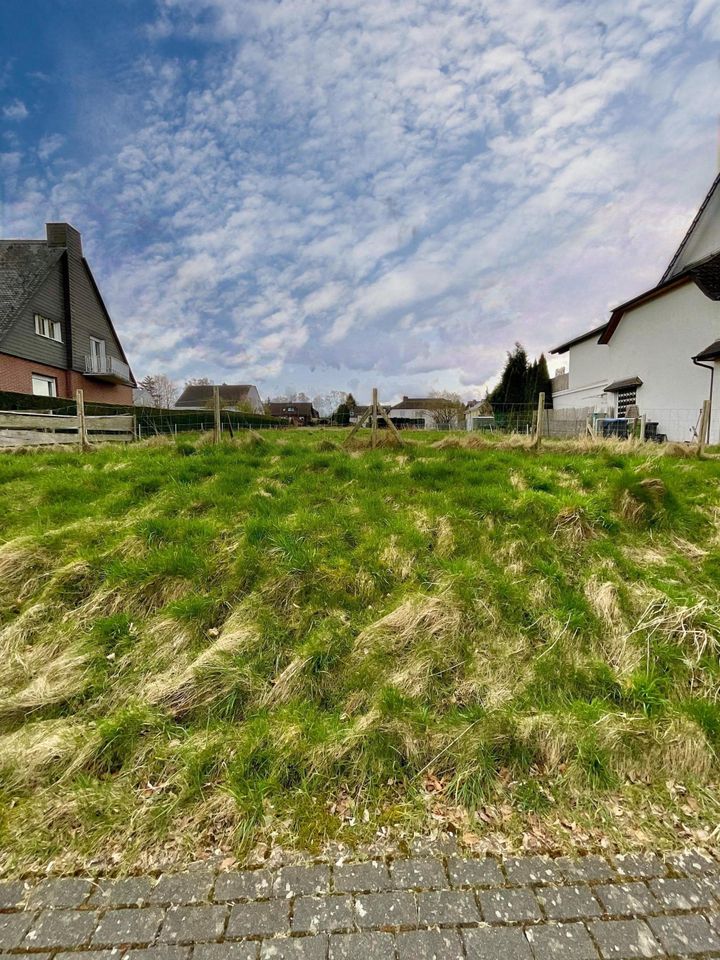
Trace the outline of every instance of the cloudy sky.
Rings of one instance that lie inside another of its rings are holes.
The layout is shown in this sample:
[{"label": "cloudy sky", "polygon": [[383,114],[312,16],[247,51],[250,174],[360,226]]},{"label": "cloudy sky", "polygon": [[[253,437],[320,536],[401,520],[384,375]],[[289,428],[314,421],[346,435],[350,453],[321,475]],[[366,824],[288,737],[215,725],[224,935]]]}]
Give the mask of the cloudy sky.
[{"label": "cloudy sky", "polygon": [[85,250],[138,376],[151,372],[258,383],[263,396],[287,390],[351,389],[362,399],[376,383],[387,398],[446,387],[474,397],[497,375],[506,351],[518,338],[534,353],[603,320],[612,305],[658,280],[716,172],[720,78],[720,5],[711,0],[90,0],[2,0],[0,7],[0,236],[42,237],[46,220],[68,220],[83,232]]}]

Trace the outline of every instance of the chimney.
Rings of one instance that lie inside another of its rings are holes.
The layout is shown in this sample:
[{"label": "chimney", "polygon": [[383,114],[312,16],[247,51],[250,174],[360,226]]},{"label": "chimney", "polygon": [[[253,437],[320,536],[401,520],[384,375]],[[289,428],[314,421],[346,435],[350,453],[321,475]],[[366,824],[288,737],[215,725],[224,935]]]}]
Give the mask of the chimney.
[{"label": "chimney", "polygon": [[82,258],[82,245],[80,233],[73,227],[69,223],[47,223],[46,227],[47,245],[54,247],[66,247],[70,255],[78,258]]},{"label": "chimney", "polygon": [[407,402],[409,398],[407,397],[409,396],[404,395],[402,399],[403,402]]}]

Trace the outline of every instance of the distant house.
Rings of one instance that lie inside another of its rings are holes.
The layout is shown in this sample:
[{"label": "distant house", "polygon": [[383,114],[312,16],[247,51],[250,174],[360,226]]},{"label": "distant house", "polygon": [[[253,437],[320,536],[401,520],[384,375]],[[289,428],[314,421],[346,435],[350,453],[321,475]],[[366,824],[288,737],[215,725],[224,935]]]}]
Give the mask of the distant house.
[{"label": "distant house", "polygon": [[411,398],[403,396],[402,401],[388,408],[388,415],[395,425],[400,428],[425,429],[441,429],[456,428],[464,426],[464,415],[461,411],[448,422],[448,411],[455,405],[452,400],[440,397]]},{"label": "distant house", "polygon": [[124,405],[132,403],[132,389],[136,384],[122,346],[83,252],[80,233],[68,223],[47,223],[45,240],[0,240],[0,390],[43,396],[73,398],[77,389],[83,389],[86,400]]},{"label": "distant house", "polygon": [[677,441],[694,439],[703,400],[712,401],[711,443],[720,439],[720,183],[718,176],[658,284],[615,308],[606,322],[555,347],[551,353],[568,355],[569,369],[557,374],[553,381],[553,406],[555,410],[571,409],[623,419],[633,413],[645,416],[655,432]]},{"label": "distant house", "polygon": [[269,411],[271,416],[284,420],[296,426],[307,426],[319,420],[319,413],[314,407],[311,402],[301,401],[286,401],[271,401],[269,405]]},{"label": "distant house", "polygon": [[[250,385],[220,384],[219,389],[221,405],[224,409],[236,407],[242,411],[260,414],[264,412],[263,404],[256,386]],[[192,384],[186,386],[175,404],[175,408],[184,409],[208,409],[213,403],[213,385],[207,384]]]}]

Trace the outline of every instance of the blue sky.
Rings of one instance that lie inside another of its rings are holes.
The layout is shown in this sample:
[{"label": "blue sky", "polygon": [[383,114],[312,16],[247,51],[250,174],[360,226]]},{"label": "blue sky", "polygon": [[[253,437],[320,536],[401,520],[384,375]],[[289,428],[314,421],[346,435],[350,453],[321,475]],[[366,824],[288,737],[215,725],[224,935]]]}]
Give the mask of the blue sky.
[{"label": "blue sky", "polygon": [[714,175],[717,166],[720,6],[711,0],[606,0],[602,3],[540,0],[115,0],[4,0],[0,8],[0,236],[42,237],[46,220],[68,220],[82,231],[85,249],[137,375],[162,371],[181,382],[187,376],[257,383],[264,397],[292,390],[350,389],[363,400],[377,383],[386,398],[446,388],[476,397],[495,376],[517,338],[535,353],[603,320],[612,305],[658,281]]}]

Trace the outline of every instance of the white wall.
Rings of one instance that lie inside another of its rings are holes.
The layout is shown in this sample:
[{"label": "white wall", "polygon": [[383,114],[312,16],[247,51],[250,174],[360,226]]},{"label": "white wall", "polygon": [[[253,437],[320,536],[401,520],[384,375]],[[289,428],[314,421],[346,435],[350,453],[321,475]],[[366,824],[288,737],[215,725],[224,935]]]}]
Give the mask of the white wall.
[{"label": "white wall", "polygon": [[[599,345],[594,337],[569,349],[569,389],[553,395],[553,406],[558,409],[593,405],[598,411],[615,405],[616,396],[603,394],[602,387],[612,381],[639,376],[643,383],[636,393],[640,412],[659,423],[659,430],[673,440],[691,440],[702,402],[709,396],[710,372],[694,365],[691,358],[720,336],[720,302],[711,301],[692,283],[687,283],[624,314],[608,345]],[[720,414],[717,404],[711,430],[717,432]]]}]

